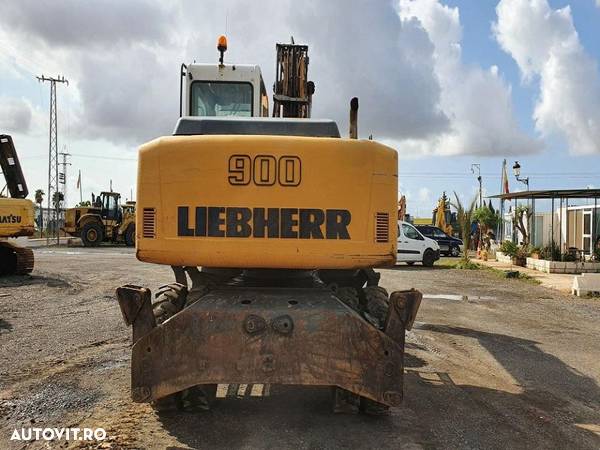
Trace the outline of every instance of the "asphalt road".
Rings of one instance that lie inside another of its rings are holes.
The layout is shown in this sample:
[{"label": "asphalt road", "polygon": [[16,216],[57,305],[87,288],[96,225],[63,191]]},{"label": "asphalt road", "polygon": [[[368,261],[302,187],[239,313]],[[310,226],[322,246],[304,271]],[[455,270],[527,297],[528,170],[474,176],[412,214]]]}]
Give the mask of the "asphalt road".
[{"label": "asphalt road", "polygon": [[[470,448],[600,448],[600,300],[570,297],[520,280],[504,280],[487,271],[464,271],[401,266],[382,272],[382,285],[390,291],[415,287],[426,294],[416,324],[407,339],[405,403],[388,417],[348,416],[330,414],[330,391],[322,388],[278,387],[267,398],[223,401],[211,412],[157,415],[150,407],[129,401],[129,331],[123,323],[113,290],[119,285],[131,283],[154,288],[173,279],[169,268],[136,262],[132,249],[118,248],[86,249],[53,249],[36,249],[36,268],[32,276],[0,279],[0,448],[25,448],[22,442],[8,440],[16,427],[105,427],[110,438],[99,448],[288,448],[292,449],[367,448]],[[86,447],[81,442],[50,443],[50,447]],[[26,448],[48,448],[45,441],[31,442]]]}]

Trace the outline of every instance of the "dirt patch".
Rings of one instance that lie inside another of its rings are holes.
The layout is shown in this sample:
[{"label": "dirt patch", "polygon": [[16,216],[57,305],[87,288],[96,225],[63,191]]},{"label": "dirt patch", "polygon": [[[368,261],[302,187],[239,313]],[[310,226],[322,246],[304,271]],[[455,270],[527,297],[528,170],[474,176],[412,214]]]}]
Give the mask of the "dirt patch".
[{"label": "dirt patch", "polygon": [[[132,249],[92,249],[36,251],[36,269],[31,277],[11,277],[0,282],[0,448],[22,448],[8,439],[13,429],[19,425],[102,427],[109,433],[103,448],[291,448],[295,449],[332,448],[580,448],[599,449],[600,437],[593,425],[600,423],[600,349],[597,344],[600,313],[597,300],[576,298],[520,280],[503,279],[488,271],[398,266],[392,270],[382,270],[382,285],[391,291],[414,287],[426,294],[412,331],[407,334],[405,402],[388,417],[340,416],[330,413],[330,392],[327,388],[274,387],[271,398],[221,401],[214,410],[204,413],[156,414],[149,405],[131,403],[129,388],[130,329],[125,328],[114,296],[114,288],[128,282],[153,289],[174,279],[170,268],[136,262]],[[97,448],[97,444],[59,443],[65,447]],[[45,448],[45,442],[33,442],[27,448]]]}]

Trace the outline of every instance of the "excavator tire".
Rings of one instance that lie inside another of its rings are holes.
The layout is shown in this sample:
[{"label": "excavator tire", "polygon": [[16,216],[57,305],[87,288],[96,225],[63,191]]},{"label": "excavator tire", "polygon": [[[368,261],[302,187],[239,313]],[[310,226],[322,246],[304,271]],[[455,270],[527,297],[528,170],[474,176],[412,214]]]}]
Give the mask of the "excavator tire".
[{"label": "excavator tire", "polygon": [[[159,412],[180,411],[196,412],[198,411],[209,410],[216,396],[216,385],[202,385],[192,387],[156,400],[153,404],[154,409]],[[153,312],[157,324],[161,324],[189,305],[188,298],[193,292],[188,293],[187,287],[179,283],[173,283],[162,287],[155,293],[155,300],[153,303]],[[194,299],[197,301],[199,297]]]},{"label": "excavator tire", "polygon": [[99,245],[104,239],[104,231],[101,225],[95,222],[89,222],[83,226],[81,233],[81,239],[85,247],[94,247]]},{"label": "excavator tire", "polygon": [[126,246],[132,247],[135,246],[135,226],[136,225],[133,224],[129,225],[125,233],[125,242]]},{"label": "excavator tire", "polygon": [[5,242],[0,242],[0,275],[25,275],[32,272],[34,265],[34,254],[31,249],[20,247],[4,241]]},{"label": "excavator tire", "polygon": [[[389,307],[389,296],[387,290],[380,286],[365,286],[362,290],[365,308],[365,317],[373,324],[381,330],[384,330]],[[371,415],[385,415],[389,414],[389,406],[385,405],[364,397],[360,397],[360,410],[365,413]]]},{"label": "excavator tire", "polygon": [[187,293],[187,288],[181,284],[177,283],[172,283],[172,284],[161,286],[155,295],[155,300],[152,305],[153,309],[153,313],[157,324],[161,324],[182,310],[185,305]]},{"label": "excavator tire", "polygon": [[[347,305],[359,313],[370,323],[383,331],[384,328],[389,306],[387,290],[379,286],[367,286],[359,290],[351,287],[342,287],[335,290],[335,295]],[[333,409],[335,413],[351,414],[355,414],[361,411],[370,415],[385,415],[389,414],[389,408],[388,406],[350,392],[338,387],[333,387]]]},{"label": "excavator tire", "polygon": [[385,289],[379,286],[367,286],[362,289],[365,311],[367,313],[376,320],[376,325],[381,331],[384,327],[389,305],[388,300],[389,295]]}]

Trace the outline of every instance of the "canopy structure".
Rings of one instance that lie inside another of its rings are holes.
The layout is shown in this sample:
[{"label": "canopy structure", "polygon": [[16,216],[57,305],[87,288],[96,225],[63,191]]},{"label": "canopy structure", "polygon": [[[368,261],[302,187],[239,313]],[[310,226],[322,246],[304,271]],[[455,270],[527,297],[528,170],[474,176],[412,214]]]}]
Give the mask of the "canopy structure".
[{"label": "canopy structure", "polygon": [[[555,201],[558,200],[559,204],[558,224],[559,228],[559,232],[558,245],[561,252],[566,251],[563,247],[563,220],[566,220],[565,235],[565,240],[564,244],[568,247],[569,238],[568,234],[571,228],[569,225],[569,200],[574,199],[585,199],[594,200],[592,212],[589,218],[591,230],[589,234],[590,244],[589,248],[575,249],[582,254],[587,254],[593,252],[594,246],[599,244],[598,227],[598,210],[600,195],[600,189],[551,189],[547,190],[533,190],[514,192],[489,196],[487,198],[499,199],[502,201],[514,201],[516,210],[517,200],[526,200],[531,206],[531,211],[534,219],[528,225],[531,242],[535,242],[535,200],[550,200],[552,213],[551,218],[551,237],[552,245],[556,244],[554,231],[555,223]],[[502,239],[503,229],[500,234]],[[563,207],[566,212],[563,214]],[[591,204],[588,209],[592,209]]]},{"label": "canopy structure", "polygon": [[490,196],[487,198],[495,198],[503,200],[524,199],[553,199],[568,198],[591,199],[596,199],[600,198],[600,189],[563,189],[559,190],[548,190],[522,191]]}]

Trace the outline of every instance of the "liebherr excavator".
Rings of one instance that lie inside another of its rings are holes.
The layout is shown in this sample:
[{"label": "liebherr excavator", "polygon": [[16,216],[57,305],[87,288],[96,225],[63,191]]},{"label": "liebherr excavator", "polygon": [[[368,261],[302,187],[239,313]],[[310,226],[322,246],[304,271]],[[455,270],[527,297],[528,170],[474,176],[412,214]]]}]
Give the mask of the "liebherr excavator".
[{"label": "liebherr excavator", "polygon": [[28,190],[11,136],[7,135],[0,135],[0,167],[3,173],[10,197],[0,197],[0,275],[24,275],[29,273],[33,270],[34,262],[34,255],[31,249],[21,247],[8,241],[7,238],[34,235],[34,203],[26,199]]},{"label": "liebherr excavator", "polygon": [[[275,385],[309,385],[332,386],[334,412],[382,413],[401,402],[403,391],[404,330],[411,328],[422,297],[415,289],[389,294],[379,285],[379,275],[372,268],[393,265],[396,259],[397,154],[393,149],[372,141],[341,138],[335,121],[310,119],[314,83],[308,81],[308,47],[301,45],[277,44],[277,68],[273,99],[273,117],[269,118],[268,99],[259,66],[224,64],[225,37],[218,41],[220,63],[182,65],[180,89],[180,116],[173,135],[153,140],[139,148],[136,246],[138,260],[172,266],[176,282],[159,288],[152,303],[150,289],[127,284],[116,291],[125,322],[133,327],[132,370],[132,399],[137,402],[151,402],[158,408],[209,408],[218,398],[268,395]],[[352,101],[352,115],[356,116],[357,102]]]}]

